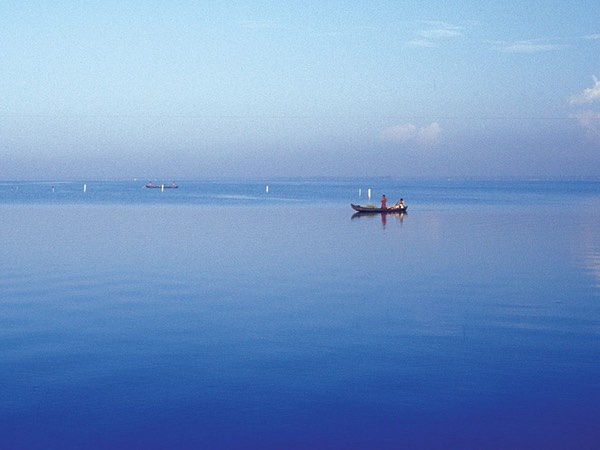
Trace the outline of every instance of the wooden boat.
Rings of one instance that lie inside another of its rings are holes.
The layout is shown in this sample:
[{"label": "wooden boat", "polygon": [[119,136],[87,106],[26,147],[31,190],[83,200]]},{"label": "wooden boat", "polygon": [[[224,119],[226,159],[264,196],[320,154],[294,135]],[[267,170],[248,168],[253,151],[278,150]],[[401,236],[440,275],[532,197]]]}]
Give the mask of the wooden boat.
[{"label": "wooden boat", "polygon": [[145,185],[146,188],[152,188],[157,189],[155,188],[162,189],[174,189],[179,187],[174,183],[168,184],[155,184],[151,182]]},{"label": "wooden boat", "polygon": [[363,206],[359,205],[351,204],[351,207],[356,211],[360,213],[406,213],[408,206],[400,207],[392,207],[383,209],[375,206]]}]

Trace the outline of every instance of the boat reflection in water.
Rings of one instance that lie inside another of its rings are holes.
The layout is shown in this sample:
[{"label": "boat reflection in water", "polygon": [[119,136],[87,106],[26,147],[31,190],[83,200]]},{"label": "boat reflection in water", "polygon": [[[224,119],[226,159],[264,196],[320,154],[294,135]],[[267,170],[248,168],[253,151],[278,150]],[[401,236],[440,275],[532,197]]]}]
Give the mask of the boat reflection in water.
[{"label": "boat reflection in water", "polygon": [[391,216],[392,220],[397,222],[402,223],[407,212],[380,212],[376,213],[372,212],[356,212],[351,216],[351,220],[357,220],[355,219],[365,218],[374,219],[378,216],[380,216],[382,225],[384,228],[387,224],[388,215]]}]

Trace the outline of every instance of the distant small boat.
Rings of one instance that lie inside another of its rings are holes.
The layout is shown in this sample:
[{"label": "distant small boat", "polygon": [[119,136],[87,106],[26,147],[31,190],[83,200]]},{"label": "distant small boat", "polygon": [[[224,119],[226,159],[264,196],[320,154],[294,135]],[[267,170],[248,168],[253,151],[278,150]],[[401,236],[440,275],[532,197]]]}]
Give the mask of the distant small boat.
[{"label": "distant small boat", "polygon": [[151,182],[145,185],[146,188],[150,188],[157,189],[155,188],[162,189],[175,189],[179,187],[174,183],[168,184],[155,184]]},{"label": "distant small boat", "polygon": [[359,205],[351,204],[351,207],[356,211],[362,213],[403,213],[407,211],[408,205],[401,207],[379,208],[373,205],[363,206]]}]

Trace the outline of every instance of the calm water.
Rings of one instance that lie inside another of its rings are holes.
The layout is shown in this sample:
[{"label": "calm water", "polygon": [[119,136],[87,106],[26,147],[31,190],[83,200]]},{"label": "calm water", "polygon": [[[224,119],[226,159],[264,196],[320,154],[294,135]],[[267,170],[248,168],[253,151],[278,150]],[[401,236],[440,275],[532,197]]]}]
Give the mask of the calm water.
[{"label": "calm water", "polygon": [[[148,190],[139,182],[88,182],[85,194],[80,183],[0,183],[0,211],[2,215],[0,293],[0,448],[569,448],[594,448],[600,444],[600,182],[409,182],[381,179],[369,180],[182,183],[173,191]],[[372,188],[374,199],[404,197],[410,207],[407,215],[353,216],[349,202],[367,203],[366,188]]]}]

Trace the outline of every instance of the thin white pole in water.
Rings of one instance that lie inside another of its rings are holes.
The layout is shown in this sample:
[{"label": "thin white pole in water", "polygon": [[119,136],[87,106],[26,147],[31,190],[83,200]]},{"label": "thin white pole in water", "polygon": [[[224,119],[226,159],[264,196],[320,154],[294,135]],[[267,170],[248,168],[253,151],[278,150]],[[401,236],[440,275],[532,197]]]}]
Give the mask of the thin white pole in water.
[{"label": "thin white pole in water", "polygon": [[161,184],[161,192],[164,192],[164,184]]},{"label": "thin white pole in water", "polygon": [[359,198],[363,197],[362,196],[362,190],[360,187],[358,191]]},{"label": "thin white pole in water", "polygon": [[265,192],[268,193],[269,193],[269,188],[268,184],[265,188]]},{"label": "thin white pole in water", "polygon": [[370,187],[368,190],[368,199],[371,200],[371,196],[372,192]]},{"label": "thin white pole in water", "polygon": [[84,184],[83,187],[83,192],[85,193],[87,190],[87,184]]}]

